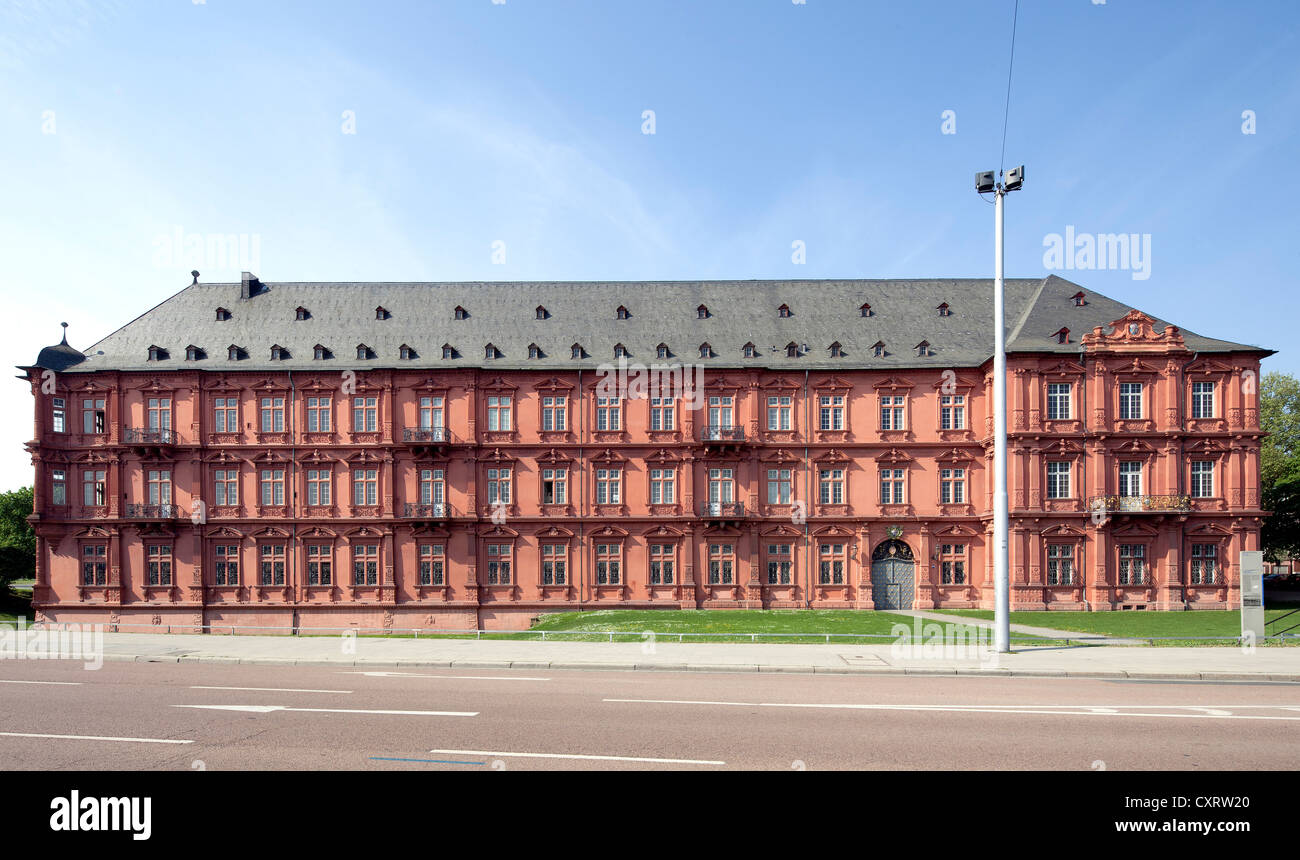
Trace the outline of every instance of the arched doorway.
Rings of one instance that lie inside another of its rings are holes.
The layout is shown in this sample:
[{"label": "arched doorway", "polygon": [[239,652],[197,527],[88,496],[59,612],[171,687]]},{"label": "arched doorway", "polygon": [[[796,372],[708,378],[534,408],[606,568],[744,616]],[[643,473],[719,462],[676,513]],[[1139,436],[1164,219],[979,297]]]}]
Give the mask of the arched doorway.
[{"label": "arched doorway", "polygon": [[914,596],[914,558],[911,548],[902,540],[890,539],[880,543],[872,553],[871,578],[874,607],[878,610],[911,610]]}]

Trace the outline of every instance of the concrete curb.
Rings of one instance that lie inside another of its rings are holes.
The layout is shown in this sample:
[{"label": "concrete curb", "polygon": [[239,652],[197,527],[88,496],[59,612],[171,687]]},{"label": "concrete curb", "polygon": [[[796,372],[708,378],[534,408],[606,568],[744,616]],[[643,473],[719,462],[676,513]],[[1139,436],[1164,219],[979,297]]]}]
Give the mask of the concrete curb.
[{"label": "concrete curb", "polygon": [[433,660],[374,661],[265,658],[246,658],[217,655],[139,655],[105,654],[103,660],[114,662],[192,663],[230,665],[291,665],[382,670],[423,668],[547,670],[730,673],[773,673],[858,676],[893,675],[924,677],[997,677],[1099,679],[1300,683],[1300,674],[1229,672],[1148,672],[1133,670],[1086,670],[943,667],[849,666],[731,664],[646,664],[625,662]]}]

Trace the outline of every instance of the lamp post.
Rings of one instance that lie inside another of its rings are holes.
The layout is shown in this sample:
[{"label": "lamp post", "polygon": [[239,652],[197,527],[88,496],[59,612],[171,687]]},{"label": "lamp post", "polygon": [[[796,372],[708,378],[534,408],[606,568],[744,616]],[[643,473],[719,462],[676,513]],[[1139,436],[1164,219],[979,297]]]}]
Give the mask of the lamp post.
[{"label": "lamp post", "polygon": [[1007,483],[1006,372],[1004,298],[1004,216],[1003,199],[1006,193],[1020,189],[1023,183],[1024,167],[1020,166],[1007,173],[1004,181],[995,182],[993,171],[976,173],[976,192],[995,194],[994,350],[993,357],[994,469],[994,535],[995,649],[1002,654],[1010,651],[1009,610],[1009,571],[1008,538],[1009,515]]}]

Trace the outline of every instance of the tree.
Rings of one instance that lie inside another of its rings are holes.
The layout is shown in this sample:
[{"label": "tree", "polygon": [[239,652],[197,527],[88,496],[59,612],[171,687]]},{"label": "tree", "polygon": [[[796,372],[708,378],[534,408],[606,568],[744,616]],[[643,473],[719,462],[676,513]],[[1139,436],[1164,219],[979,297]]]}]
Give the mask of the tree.
[{"label": "tree", "polygon": [[6,590],[9,582],[15,579],[33,578],[35,574],[35,557],[36,543],[34,531],[26,518],[33,512],[33,489],[29,487],[5,493],[0,493],[0,595]]},{"label": "tree", "polygon": [[1260,461],[1262,502],[1264,508],[1272,512],[1265,522],[1261,532],[1262,547],[1270,561],[1279,561],[1287,556],[1300,555],[1300,381],[1289,374],[1271,372],[1263,376],[1260,388],[1260,423],[1263,430],[1270,434],[1262,443]]}]

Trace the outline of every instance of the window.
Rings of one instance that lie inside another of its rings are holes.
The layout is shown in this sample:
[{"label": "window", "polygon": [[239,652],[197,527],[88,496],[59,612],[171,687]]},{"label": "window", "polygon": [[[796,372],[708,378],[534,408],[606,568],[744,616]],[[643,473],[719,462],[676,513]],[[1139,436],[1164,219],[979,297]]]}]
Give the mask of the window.
[{"label": "window", "polygon": [[286,356],[286,353],[284,348],[278,345],[273,345],[271,348],[271,360],[276,361],[280,360]]},{"label": "window", "polygon": [[940,304],[936,309],[941,317],[946,317],[951,315],[949,306],[946,302]]},{"label": "window", "polygon": [[864,303],[859,307],[861,317],[868,317],[872,315],[871,307],[868,303]]},{"label": "window", "polygon": [[233,506],[238,505],[238,470],[234,469],[214,470],[213,476],[214,482],[214,505],[219,506]]},{"label": "window", "polygon": [[419,500],[421,505],[442,505],[445,498],[445,470],[440,468],[434,469],[430,468],[419,470]]},{"label": "window", "polygon": [[966,585],[966,568],[967,546],[963,544],[941,544],[940,549],[941,575],[941,583],[947,585]]},{"label": "window", "polygon": [[829,348],[830,352],[832,358],[838,358],[843,357],[842,345],[838,341],[831,344]]},{"label": "window", "polygon": [[529,345],[528,350],[528,359],[538,359],[542,357],[542,352],[539,346],[534,343]]},{"label": "window", "polygon": [[788,305],[782,304],[778,309],[778,314],[780,318],[789,318],[792,314],[791,310]]},{"label": "window", "polygon": [[767,429],[771,431],[787,431],[792,429],[792,404],[793,398],[789,396],[768,396],[767,401]]},{"label": "window", "polygon": [[792,503],[792,481],[793,469],[767,469],[767,500],[769,504],[782,505],[788,505]]},{"label": "window", "polygon": [[215,586],[237,586],[239,582],[239,545],[219,544],[214,547]]},{"label": "window", "polygon": [[307,432],[331,432],[332,399],[328,397],[307,397]]},{"label": "window", "polygon": [[674,581],[675,552],[673,546],[668,544],[650,544],[648,548],[650,561],[649,567],[650,585],[671,585]]},{"label": "window", "polygon": [[544,468],[542,472],[542,504],[565,504],[567,500],[567,468]]},{"label": "window", "polygon": [[454,310],[454,318],[457,320],[464,320],[468,318],[468,312],[462,306],[457,306]]},{"label": "window", "polygon": [[302,321],[307,320],[310,315],[306,308],[299,306],[301,307],[296,308],[296,321]]},{"label": "window", "polygon": [[216,308],[216,321],[226,321],[231,318],[231,314],[227,309],[221,308]]},{"label": "window", "polygon": [[87,544],[82,546],[82,586],[106,586],[106,566],[107,548],[106,544]]},{"label": "window", "polygon": [[706,342],[699,346],[699,354],[701,358],[708,358],[713,357],[714,353],[710,344]]},{"label": "window", "polygon": [[881,504],[904,504],[904,488],[903,469],[893,469],[888,468],[880,470],[881,494]]},{"label": "window", "polygon": [[733,584],[734,556],[734,544],[709,544],[709,584]]},{"label": "window", "polygon": [[1071,385],[1067,383],[1049,383],[1047,387],[1047,420],[1067,420],[1071,418]]},{"label": "window", "polygon": [[1213,382],[1194,382],[1192,386],[1192,418],[1205,419],[1214,418],[1214,390],[1215,386]]},{"label": "window", "polygon": [[565,585],[567,581],[567,544],[542,544],[541,548],[542,560],[542,585]]},{"label": "window", "polygon": [[489,343],[485,348],[485,359],[496,359],[501,357],[501,352],[494,345]]},{"label": "window", "polygon": [[260,586],[283,586],[285,582],[285,546],[281,544],[261,544],[260,549]]},{"label": "window", "polygon": [[488,468],[487,473],[487,499],[489,505],[509,505],[511,500],[511,468]]},{"label": "window", "polygon": [[596,397],[596,431],[618,431],[621,427],[621,402],[618,398],[608,397]]},{"label": "window", "polygon": [[147,546],[147,574],[149,586],[172,586],[172,549],[171,545],[151,544]]},{"label": "window", "polygon": [[356,349],[356,355],[357,359],[368,359],[373,357],[373,351],[366,344],[359,344]]},{"label": "window", "polygon": [[314,346],[314,360],[323,360],[330,357],[330,350],[319,344]]},{"label": "window", "polygon": [[883,395],[881,399],[881,430],[905,430],[905,395]]},{"label": "window", "polygon": [[713,428],[731,428],[733,419],[733,396],[710,396],[708,400],[708,427]]},{"label": "window", "polygon": [[418,410],[418,421],[419,429],[426,430],[441,429],[444,425],[444,400],[442,396],[422,396],[419,401]]},{"label": "window", "polygon": [[673,504],[675,497],[675,469],[669,468],[654,468],[649,470],[650,482],[650,504]]},{"label": "window", "polygon": [[171,470],[146,470],[146,481],[148,504],[158,506],[171,504]]},{"label": "window", "polygon": [[882,342],[877,342],[872,347],[874,357],[883,357],[885,354],[885,344]]},{"label": "window", "polygon": [[378,544],[358,544],[352,546],[353,572],[353,585],[358,586],[371,586],[378,585]]},{"label": "window", "polygon": [[710,468],[708,472],[709,486],[708,490],[709,494],[708,500],[712,503],[732,503],[734,496],[733,470],[729,468]]},{"label": "window", "polygon": [[595,544],[596,569],[596,585],[618,585],[621,581],[621,555],[622,545],[617,543],[605,544]]},{"label": "window", "polygon": [[1199,498],[1210,498],[1214,496],[1214,461],[1192,461],[1191,466],[1191,496]]},{"label": "window", "polygon": [[1142,407],[1142,393],[1143,385],[1139,383],[1120,383],[1120,418],[1126,420],[1137,420],[1143,418]]},{"label": "window", "polygon": [[819,399],[820,430],[829,431],[843,430],[845,426],[844,417],[844,409],[845,397],[841,395],[821,395]]},{"label": "window", "polygon": [[579,344],[575,344],[571,346],[571,358],[576,359],[581,359],[584,355],[584,348]]},{"label": "window", "polygon": [[1119,548],[1119,585],[1140,585],[1144,583],[1145,569],[1145,545],[1129,544],[1122,544]]},{"label": "window", "polygon": [[375,316],[376,320],[387,320],[391,315],[388,310],[381,306],[375,308]]},{"label": "window", "polygon": [[67,504],[67,493],[66,472],[61,469],[55,469],[51,471],[52,491],[52,504],[59,506],[63,506]]},{"label": "window", "polygon": [[408,344],[403,344],[399,346],[399,360],[411,360],[415,355],[414,351]]},{"label": "window", "polygon": [[660,343],[656,348],[656,358],[665,359],[670,357],[669,349],[666,344]]},{"label": "window", "polygon": [[66,432],[65,419],[65,400],[62,398],[53,398],[52,413],[52,431],[56,433],[62,433]]},{"label": "window", "polygon": [[945,468],[940,470],[940,504],[965,504],[965,468]]},{"label": "window", "polygon": [[353,404],[353,432],[377,432],[377,404],[378,398],[373,396],[365,396],[363,397],[354,397]]},{"label": "window", "polygon": [[1190,585],[1210,585],[1215,584],[1217,571],[1217,544],[1193,544],[1190,562]]},{"label": "window", "polygon": [[374,506],[378,504],[378,469],[354,469],[352,482],[353,492],[353,505],[358,506]]},{"label": "window", "polygon": [[705,319],[709,317],[709,311],[705,305],[701,305],[697,307],[697,319]]},{"label": "window", "polygon": [[442,348],[442,359],[451,359],[455,358],[457,354],[455,348],[445,343]]},{"label": "window", "polygon": [[243,354],[243,350],[240,346],[233,345],[228,346],[228,360],[233,361],[241,360]]},{"label": "window", "polygon": [[508,585],[511,581],[511,566],[512,544],[493,544],[489,543],[487,547],[488,562],[487,567],[487,585]]},{"label": "window", "polygon": [[628,310],[623,306],[619,306],[616,311],[616,315],[617,319],[621,320],[625,320],[629,318],[630,314]]},{"label": "window", "polygon": [[167,357],[167,351],[160,347],[154,346],[150,346],[148,350],[148,361],[158,361]]},{"label": "window", "polygon": [[487,398],[487,426],[489,431],[510,431],[512,423],[511,417],[512,413],[512,397],[494,395]]},{"label": "window", "polygon": [[930,345],[927,341],[921,341],[916,347],[918,356],[922,357],[926,357],[933,354]]},{"label": "window", "polygon": [[307,469],[306,475],[307,505],[312,506],[327,506],[332,504],[332,472],[328,469]]},{"label": "window", "polygon": [[742,349],[744,358],[753,358],[757,357],[757,350],[753,343],[746,343]]},{"label": "window", "polygon": [[544,307],[539,305],[535,310],[535,318],[539,320],[546,320],[549,316],[549,312]]},{"label": "window", "polygon": [[787,357],[796,358],[800,356],[800,349],[798,344],[792,342],[786,345],[786,349]]},{"label": "window", "polygon": [[620,504],[621,469],[597,469],[595,473],[596,481],[596,504]]},{"label": "window", "polygon": [[1125,497],[1134,497],[1142,495],[1142,464],[1138,461],[1121,461],[1119,465],[1119,495]]},{"label": "window", "polygon": [[846,471],[842,468],[819,469],[819,500],[821,504],[843,504],[845,500],[844,476]]},{"label": "window", "polygon": [[1071,497],[1071,463],[1067,462],[1047,462],[1046,489],[1047,499],[1065,499]]},{"label": "window", "polygon": [[625,358],[630,356],[626,348],[621,344],[616,344],[614,348],[614,354],[616,358]]},{"label": "window", "polygon": [[205,352],[200,348],[192,345],[186,347],[186,360],[191,361],[201,360]]},{"label": "window", "polygon": [[844,585],[845,551],[845,544],[822,543],[819,549],[819,585]]},{"label": "window", "polygon": [[277,432],[283,432],[285,428],[284,397],[262,397],[260,403],[260,425],[262,433]]},{"label": "window", "polygon": [[650,429],[654,431],[670,431],[675,429],[675,402],[673,398],[663,397],[651,397],[650,402]]},{"label": "window", "polygon": [[421,544],[419,548],[419,585],[424,586],[441,586],[445,584],[445,572],[444,568],[445,550],[443,544]]},{"label": "window", "polygon": [[310,544],[306,546],[307,566],[307,585],[312,586],[323,585],[327,586],[332,584],[332,561],[333,555],[332,546],[328,544]]},{"label": "window", "polygon": [[214,432],[221,433],[239,433],[238,412],[238,399],[233,397],[225,398],[214,398]]},{"label": "window", "polygon": [[105,399],[83,399],[83,434],[102,434],[106,432],[106,422]]},{"label": "window", "polygon": [[1047,585],[1074,585],[1074,546],[1067,544],[1048,544],[1047,549]]},{"label": "window", "polygon": [[965,428],[965,395],[942,395],[940,399],[941,423],[941,430],[959,430]]},{"label": "window", "polygon": [[104,506],[106,502],[106,470],[84,470],[83,475],[83,506]]},{"label": "window", "polygon": [[768,544],[767,549],[767,585],[788,585],[792,583],[793,564],[792,559],[792,544]]},{"label": "window", "polygon": [[284,485],[285,470],[281,469],[267,469],[261,470],[260,481],[260,492],[261,506],[280,506],[285,504]]}]

